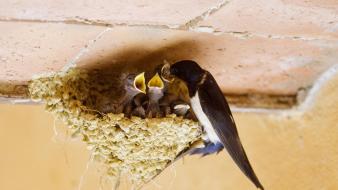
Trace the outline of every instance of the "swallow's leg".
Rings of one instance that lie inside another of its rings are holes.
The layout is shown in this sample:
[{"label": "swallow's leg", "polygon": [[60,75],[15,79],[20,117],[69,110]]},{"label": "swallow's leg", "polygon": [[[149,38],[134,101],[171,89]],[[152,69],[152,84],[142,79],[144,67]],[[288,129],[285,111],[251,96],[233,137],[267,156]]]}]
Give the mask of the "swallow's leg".
[{"label": "swallow's leg", "polygon": [[202,156],[203,157],[211,154],[218,153],[222,150],[223,150],[224,146],[220,143],[215,143],[217,144],[212,143],[208,143],[204,148],[196,148],[190,151],[190,155],[192,155],[201,154]]}]

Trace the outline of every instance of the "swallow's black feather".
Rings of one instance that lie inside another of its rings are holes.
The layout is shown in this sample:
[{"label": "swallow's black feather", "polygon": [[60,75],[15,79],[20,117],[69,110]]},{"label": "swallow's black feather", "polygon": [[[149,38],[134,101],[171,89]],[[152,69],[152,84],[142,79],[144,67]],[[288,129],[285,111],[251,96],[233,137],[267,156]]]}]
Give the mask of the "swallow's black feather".
[{"label": "swallow's black feather", "polygon": [[197,92],[200,98],[200,101],[203,112],[207,114],[212,125],[215,131],[222,143],[238,166],[251,181],[259,188],[263,190],[263,187],[259,181],[252,168],[242,145],[239,137],[233,117],[227,102],[221,90],[213,77],[210,73],[206,71],[206,77],[204,83],[199,86]]}]

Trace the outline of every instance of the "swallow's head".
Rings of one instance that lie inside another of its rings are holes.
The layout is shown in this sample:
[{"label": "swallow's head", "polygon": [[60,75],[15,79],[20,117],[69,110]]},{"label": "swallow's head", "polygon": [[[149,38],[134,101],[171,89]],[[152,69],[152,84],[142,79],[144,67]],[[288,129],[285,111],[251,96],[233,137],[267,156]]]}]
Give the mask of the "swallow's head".
[{"label": "swallow's head", "polygon": [[184,60],[174,63],[170,68],[170,75],[172,75],[184,81],[189,85],[190,84],[194,84],[198,83],[203,75],[204,71],[197,63],[191,60]]},{"label": "swallow's head", "polygon": [[129,74],[126,78],[126,83],[127,88],[133,89],[141,93],[146,93],[146,88],[144,72],[143,72],[139,74]]},{"label": "swallow's head", "polygon": [[159,74],[157,72],[149,81],[147,84],[147,85],[149,89],[152,88],[162,89],[164,88],[164,84]]},{"label": "swallow's head", "polygon": [[168,61],[164,60],[164,64],[160,65],[160,69],[158,69],[160,73],[161,78],[166,82],[171,83],[174,81],[173,75],[170,74],[170,63]]}]

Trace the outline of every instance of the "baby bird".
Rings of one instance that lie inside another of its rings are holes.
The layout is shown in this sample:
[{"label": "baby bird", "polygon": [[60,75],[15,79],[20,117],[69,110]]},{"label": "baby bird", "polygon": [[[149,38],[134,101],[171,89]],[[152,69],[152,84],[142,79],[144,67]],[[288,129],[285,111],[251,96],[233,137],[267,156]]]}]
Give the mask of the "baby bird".
[{"label": "baby bird", "polygon": [[135,99],[137,99],[141,96],[146,94],[146,88],[144,72],[143,72],[139,74],[130,74],[126,77],[125,82],[125,96],[122,103],[123,109],[123,113],[125,113],[127,117],[130,117],[133,111],[135,106],[134,105]]},{"label": "baby bird", "polygon": [[170,64],[168,61],[164,60],[164,64],[160,65],[157,69],[160,74],[161,78],[164,82],[165,85],[164,96],[160,101],[160,106],[163,108],[169,108],[170,111],[166,114],[170,113],[174,113],[178,116],[182,116],[185,118],[189,117],[189,119],[194,118],[191,115],[192,112],[189,103],[189,98],[187,95],[188,90],[186,86],[183,81],[176,79],[171,75],[170,74]]},{"label": "baby bird", "polygon": [[132,110],[131,115],[133,116],[142,117],[140,118],[145,118],[145,108],[148,102],[148,97],[143,93],[138,93],[134,98],[132,102]]},{"label": "baby bird", "polygon": [[163,114],[161,110],[160,111],[159,100],[163,97],[164,85],[164,84],[161,78],[157,72],[149,81],[147,85],[147,94],[149,99],[148,106],[146,112],[146,117],[150,118],[155,117],[159,117],[163,116]]}]

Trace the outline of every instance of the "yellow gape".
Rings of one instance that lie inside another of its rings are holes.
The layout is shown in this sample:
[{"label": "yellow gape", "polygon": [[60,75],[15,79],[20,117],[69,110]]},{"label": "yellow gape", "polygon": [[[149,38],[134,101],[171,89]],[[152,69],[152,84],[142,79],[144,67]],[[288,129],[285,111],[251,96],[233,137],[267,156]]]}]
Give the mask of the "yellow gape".
[{"label": "yellow gape", "polygon": [[144,72],[143,72],[139,74],[135,77],[134,82],[134,88],[141,92],[142,93],[146,94],[146,88],[145,79]]},{"label": "yellow gape", "polygon": [[149,88],[152,87],[156,87],[162,89],[164,88],[164,84],[158,73],[155,74],[157,75],[154,75],[148,83],[147,85]]}]

